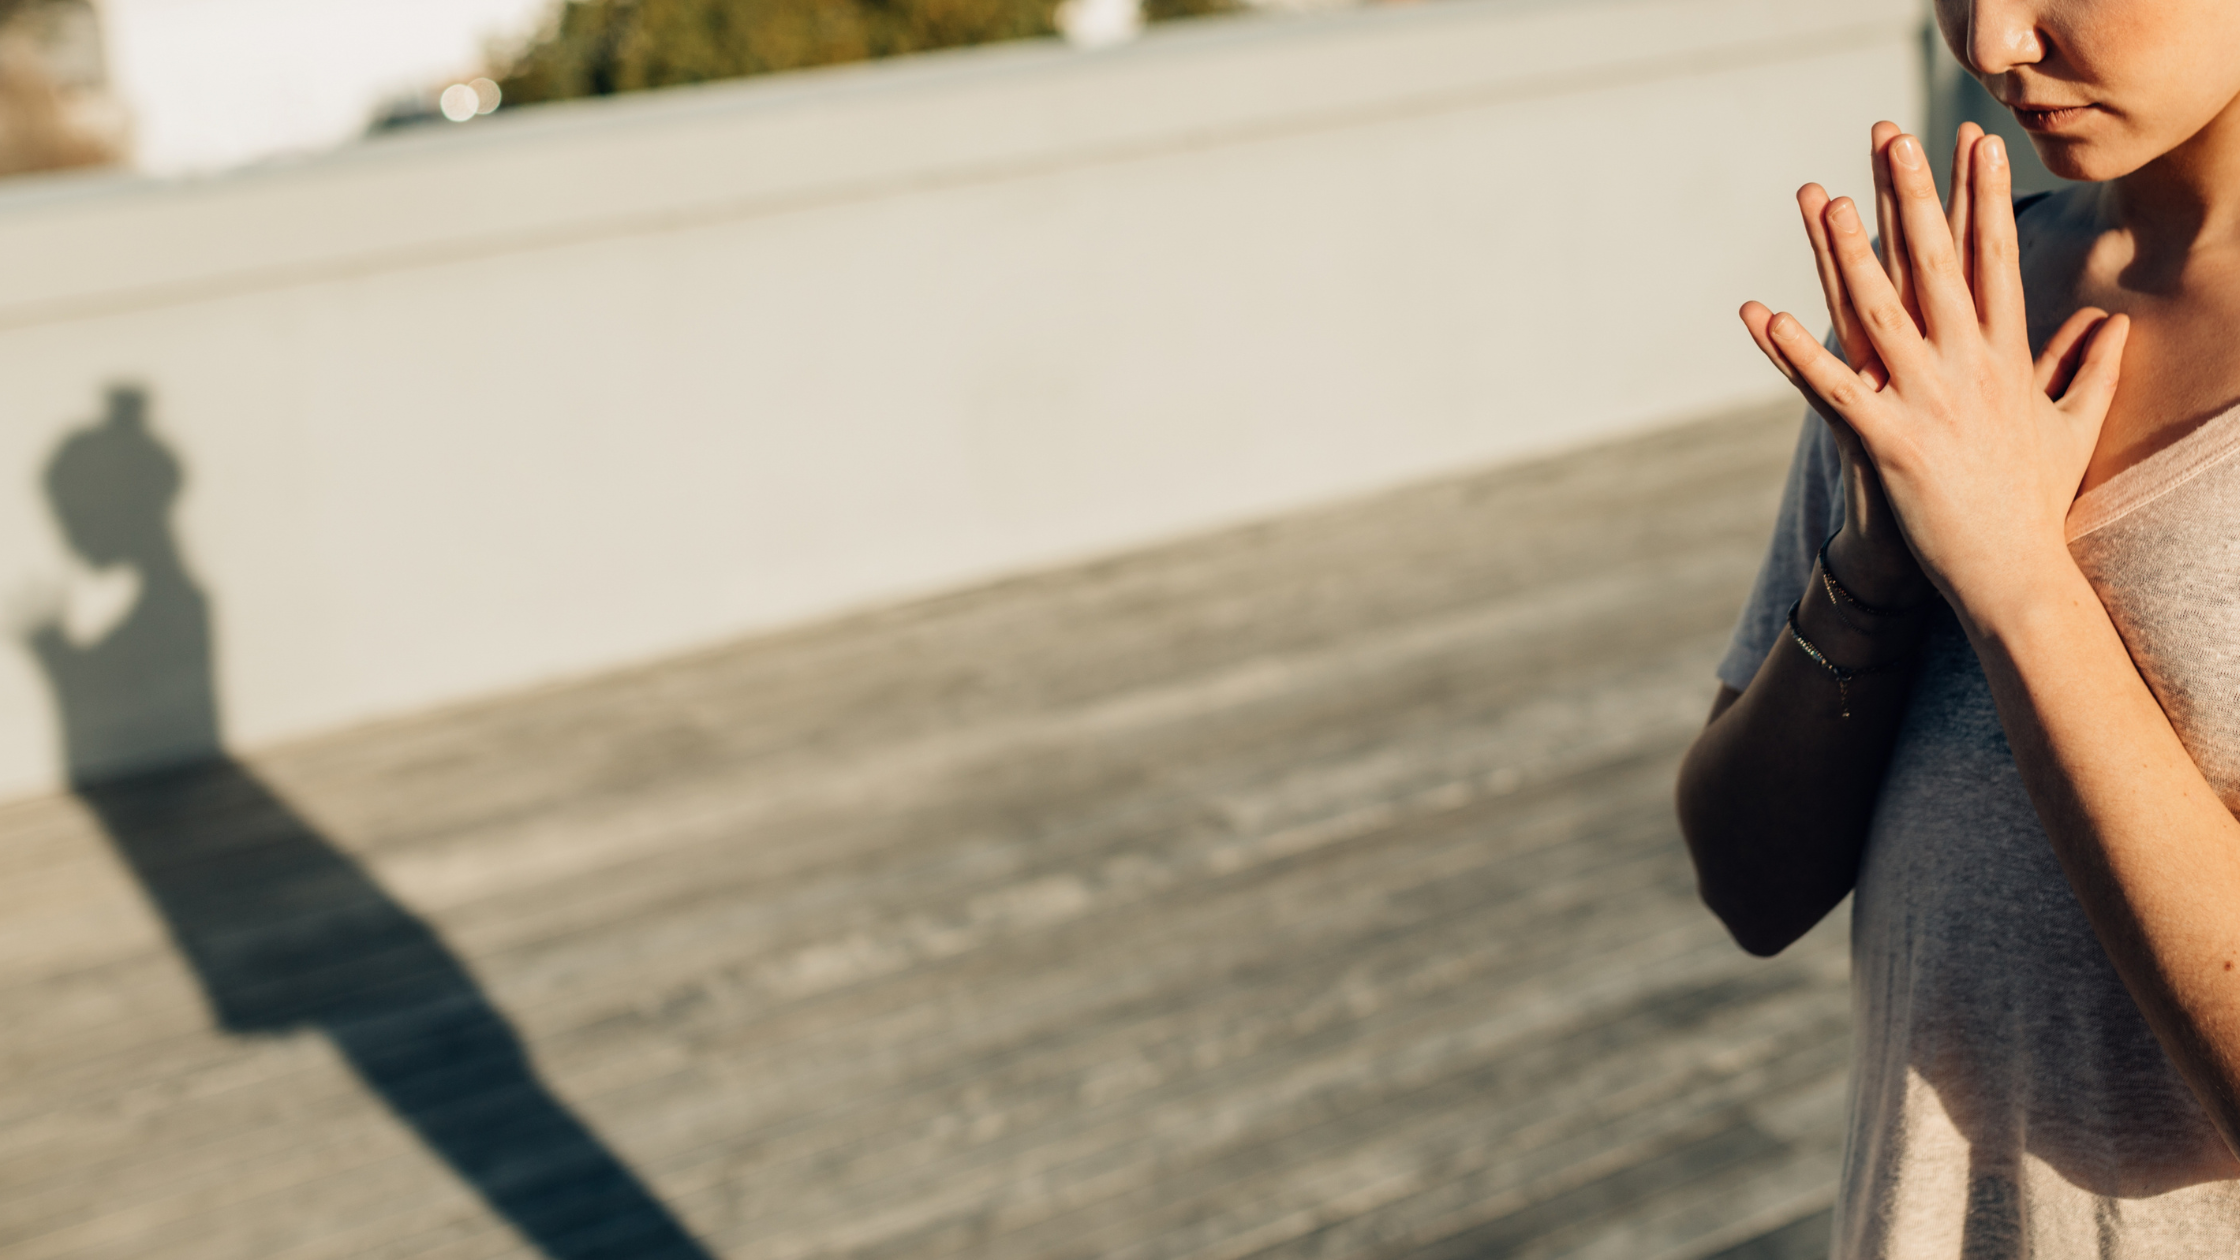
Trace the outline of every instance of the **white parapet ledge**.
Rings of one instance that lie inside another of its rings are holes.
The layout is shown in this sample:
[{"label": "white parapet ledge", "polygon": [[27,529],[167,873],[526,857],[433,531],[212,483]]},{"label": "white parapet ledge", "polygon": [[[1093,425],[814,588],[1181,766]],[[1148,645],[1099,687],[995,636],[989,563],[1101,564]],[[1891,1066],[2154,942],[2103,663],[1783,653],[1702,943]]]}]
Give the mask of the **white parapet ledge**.
[{"label": "white parapet ledge", "polygon": [[[108,177],[34,181],[0,195],[0,252],[10,260],[0,295],[0,328],[45,324],[370,273],[911,193],[1518,100],[1715,74],[1754,64],[1845,53],[1920,24],[1910,0],[1438,0],[1429,3],[1291,17],[1205,19],[1164,27],[1129,45],[1084,54],[1052,41],[1024,42],[742,81],[509,111],[470,124],[375,140],[314,158],[179,182]],[[1672,128],[1674,143],[1690,143],[1686,118],[1643,117],[1642,128]],[[1036,100],[1033,112],[1004,107],[1006,100]],[[1249,79],[1236,74],[1238,56],[1254,61]]]}]

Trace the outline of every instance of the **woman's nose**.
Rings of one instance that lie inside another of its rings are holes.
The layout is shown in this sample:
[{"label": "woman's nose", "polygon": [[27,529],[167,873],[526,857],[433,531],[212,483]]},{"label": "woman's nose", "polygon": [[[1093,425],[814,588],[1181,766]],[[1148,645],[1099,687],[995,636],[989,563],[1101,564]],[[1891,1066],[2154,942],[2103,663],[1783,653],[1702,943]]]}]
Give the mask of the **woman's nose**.
[{"label": "woman's nose", "polygon": [[2043,41],[2038,29],[2039,6],[2030,0],[1959,0],[1965,14],[1967,36],[1964,50],[1969,68],[1981,76],[1997,76],[2022,65],[2036,63],[2044,57]]}]

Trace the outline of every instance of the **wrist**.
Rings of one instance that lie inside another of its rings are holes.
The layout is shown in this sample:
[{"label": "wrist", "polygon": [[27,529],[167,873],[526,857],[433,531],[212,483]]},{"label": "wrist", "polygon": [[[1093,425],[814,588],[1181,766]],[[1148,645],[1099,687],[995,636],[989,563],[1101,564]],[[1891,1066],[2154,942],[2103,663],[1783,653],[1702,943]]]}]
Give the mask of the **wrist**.
[{"label": "wrist", "polygon": [[1971,581],[1954,583],[1954,608],[1970,638],[2008,640],[2027,633],[2029,627],[2044,623],[2049,616],[2057,619],[2077,607],[2100,608],[2098,596],[2064,546],[2059,550],[2019,557]]},{"label": "wrist", "polygon": [[1825,571],[1860,603],[1882,610],[1907,611],[1929,603],[1937,592],[1903,541],[1869,539],[1848,523],[1823,547],[1822,564]]},{"label": "wrist", "polygon": [[1800,629],[1832,662],[1853,670],[1873,669],[1911,653],[1918,645],[1928,617],[1919,614],[1898,618],[1872,619],[1848,614],[1832,601],[1823,584],[1820,569],[1816,565],[1796,610]]}]

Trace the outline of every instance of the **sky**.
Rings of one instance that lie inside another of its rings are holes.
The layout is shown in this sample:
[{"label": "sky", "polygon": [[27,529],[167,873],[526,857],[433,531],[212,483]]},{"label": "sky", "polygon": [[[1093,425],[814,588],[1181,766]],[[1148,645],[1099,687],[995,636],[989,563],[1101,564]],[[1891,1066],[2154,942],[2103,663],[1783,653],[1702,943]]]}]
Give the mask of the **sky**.
[{"label": "sky", "polygon": [[376,109],[400,93],[438,88],[481,72],[489,39],[518,39],[535,27],[554,0],[99,0],[112,84],[134,117],[134,161],[141,169],[160,174],[197,173],[331,146],[361,133]]}]

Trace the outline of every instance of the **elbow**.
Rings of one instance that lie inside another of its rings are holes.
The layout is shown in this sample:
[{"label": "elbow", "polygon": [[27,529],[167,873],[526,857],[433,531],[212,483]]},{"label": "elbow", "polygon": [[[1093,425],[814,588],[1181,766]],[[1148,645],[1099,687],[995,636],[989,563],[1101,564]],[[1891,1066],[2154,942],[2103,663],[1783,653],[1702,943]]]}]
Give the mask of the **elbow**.
[{"label": "elbow", "polygon": [[1855,877],[1858,842],[1820,830],[1797,834],[1795,811],[1764,807],[1764,791],[1745,776],[1738,781],[1717,733],[1719,717],[1735,701],[1735,693],[1724,689],[1712,722],[1683,759],[1674,794],[1677,819],[1695,869],[1699,897],[1744,952],[1759,958],[1773,958],[1808,933],[1848,892]]},{"label": "elbow", "polygon": [[1762,867],[1738,865],[1736,850],[1750,851],[1743,845],[1708,843],[1683,810],[1683,829],[1695,870],[1698,897],[1743,951],[1758,958],[1774,958],[1803,935],[1821,916],[1799,914],[1793,898],[1783,898],[1766,881]]},{"label": "elbow", "polygon": [[1797,934],[1781,931],[1773,922],[1761,890],[1753,888],[1750,881],[1736,877],[1736,872],[1721,869],[1733,863],[1719,860],[1728,847],[1715,843],[1720,827],[1692,806],[1687,781],[1683,779],[1678,799],[1680,824],[1695,870],[1698,897],[1706,908],[1719,920],[1739,947],[1755,957],[1771,958],[1795,940]]},{"label": "elbow", "polygon": [[1714,911],[1736,944],[1746,953],[1756,958],[1769,959],[1777,956],[1798,939],[1801,933],[1780,926],[1747,920],[1734,914],[1722,913],[1714,906]]},{"label": "elbow", "polygon": [[1810,925],[1801,929],[1782,920],[1756,899],[1739,898],[1718,888],[1699,871],[1698,889],[1701,900],[1726,929],[1729,935],[1744,952],[1759,958],[1774,958],[1796,941]]}]

